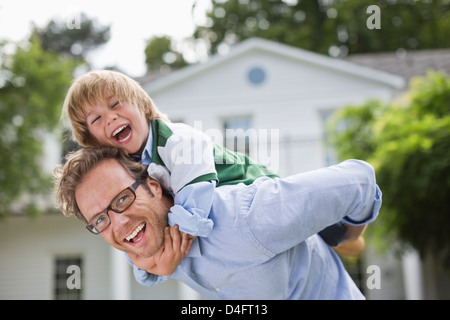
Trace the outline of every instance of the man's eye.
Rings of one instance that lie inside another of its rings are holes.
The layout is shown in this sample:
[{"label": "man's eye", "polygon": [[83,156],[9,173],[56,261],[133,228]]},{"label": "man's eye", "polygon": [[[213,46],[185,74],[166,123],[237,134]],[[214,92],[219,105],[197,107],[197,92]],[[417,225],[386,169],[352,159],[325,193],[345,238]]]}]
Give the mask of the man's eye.
[{"label": "man's eye", "polygon": [[129,195],[124,195],[117,200],[117,205],[121,206],[126,203],[128,203],[128,201]]},{"label": "man's eye", "polygon": [[128,192],[125,193],[117,197],[114,201],[112,206],[113,210],[120,211],[122,211],[129,207],[133,201],[134,200],[133,195]]},{"label": "man's eye", "polygon": [[99,216],[101,217],[97,218],[95,223],[97,224],[95,225],[98,225],[105,221],[105,217],[103,216]]}]

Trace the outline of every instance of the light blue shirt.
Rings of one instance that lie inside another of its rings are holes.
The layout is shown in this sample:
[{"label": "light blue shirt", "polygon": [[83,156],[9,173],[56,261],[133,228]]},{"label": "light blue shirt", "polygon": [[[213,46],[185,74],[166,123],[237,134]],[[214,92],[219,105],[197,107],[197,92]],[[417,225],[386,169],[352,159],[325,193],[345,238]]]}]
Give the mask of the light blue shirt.
[{"label": "light blue shirt", "polygon": [[[366,224],[376,219],[381,206],[381,192],[376,183],[374,170],[368,163],[356,160],[348,160],[338,165],[296,175],[283,179],[259,178],[251,186],[240,185],[217,187],[209,216],[214,222],[213,231],[206,237],[196,238],[189,253],[170,277],[182,281],[207,298],[214,299],[365,299],[362,294],[348,274],[336,252],[325,243],[316,233],[343,219],[354,225]],[[168,278],[156,276],[133,266],[136,280],[142,285],[151,286]]]}]

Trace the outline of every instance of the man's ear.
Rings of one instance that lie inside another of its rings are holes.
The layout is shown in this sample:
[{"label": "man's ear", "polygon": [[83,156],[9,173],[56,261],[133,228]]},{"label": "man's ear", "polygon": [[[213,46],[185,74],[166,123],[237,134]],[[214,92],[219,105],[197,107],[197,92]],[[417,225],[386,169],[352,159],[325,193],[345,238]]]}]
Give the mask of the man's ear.
[{"label": "man's ear", "polygon": [[155,180],[149,177],[147,177],[147,185],[149,188],[151,193],[156,197],[161,198],[163,193],[162,190],[161,185]]}]

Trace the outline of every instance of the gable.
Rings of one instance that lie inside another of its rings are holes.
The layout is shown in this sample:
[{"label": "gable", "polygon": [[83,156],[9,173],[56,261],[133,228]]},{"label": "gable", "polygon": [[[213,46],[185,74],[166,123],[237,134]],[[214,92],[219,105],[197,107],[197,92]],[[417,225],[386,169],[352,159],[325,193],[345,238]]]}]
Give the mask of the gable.
[{"label": "gable", "polygon": [[250,97],[255,94],[262,95],[275,95],[292,94],[306,98],[316,95],[333,94],[333,92],[343,92],[379,88],[394,90],[402,88],[405,81],[400,77],[344,61],[309,52],[277,43],[259,39],[250,39],[234,47],[228,54],[223,56],[217,55],[211,58],[207,62],[187,67],[164,77],[143,85],[145,90],[158,99],[166,101],[180,98],[187,99],[209,98],[220,99],[228,99],[232,97]]}]

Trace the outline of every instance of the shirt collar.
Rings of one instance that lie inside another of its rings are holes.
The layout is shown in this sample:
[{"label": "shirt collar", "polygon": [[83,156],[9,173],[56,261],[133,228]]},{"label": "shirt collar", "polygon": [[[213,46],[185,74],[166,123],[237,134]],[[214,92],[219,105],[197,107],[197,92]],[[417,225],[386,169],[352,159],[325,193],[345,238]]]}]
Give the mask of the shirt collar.
[{"label": "shirt collar", "polygon": [[146,144],[143,152],[141,158],[141,163],[145,165],[149,165],[151,163],[152,157],[153,137],[151,121],[149,123],[149,132]]}]

